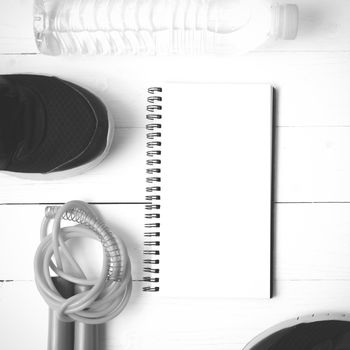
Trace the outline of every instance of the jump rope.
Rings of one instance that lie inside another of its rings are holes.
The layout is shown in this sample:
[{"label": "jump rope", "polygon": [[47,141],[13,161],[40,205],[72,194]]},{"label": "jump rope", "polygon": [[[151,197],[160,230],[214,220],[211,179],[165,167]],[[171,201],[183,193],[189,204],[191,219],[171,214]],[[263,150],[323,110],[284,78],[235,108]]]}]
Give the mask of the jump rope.
[{"label": "jump rope", "polygon": [[[50,308],[49,319],[48,350],[98,350],[100,342],[99,335],[99,325],[104,324],[120,314],[128,303],[132,289],[131,266],[127,250],[121,239],[105,225],[99,214],[89,204],[79,201],[72,201],[60,207],[56,206],[47,207],[41,227],[41,242],[36,252],[34,265],[35,271],[35,282],[40,293]],[[254,338],[243,350],[350,350],[350,314],[336,314],[326,313],[300,317],[278,324]],[[99,277],[93,280],[88,278],[70,250],[69,242],[76,239],[92,239],[97,240],[101,243],[103,251],[103,259],[101,271]],[[63,220],[72,222],[77,225],[65,227],[61,226]],[[50,234],[49,226],[53,226]]]},{"label": "jump rope", "polygon": [[[98,325],[104,324],[120,314],[128,303],[132,288],[131,265],[127,250],[121,239],[105,225],[99,214],[89,204],[79,201],[72,201],[60,207],[58,206],[46,207],[45,216],[42,222],[40,236],[41,242],[37,249],[34,261],[35,279],[38,290],[50,308],[49,323],[48,350],[98,350],[100,342],[99,338]],[[97,240],[101,243],[103,251],[103,260],[100,275],[95,279],[89,279],[71,252],[69,245],[70,241],[76,239],[90,239]],[[61,227],[63,219],[77,224],[73,226]],[[52,224],[52,232],[48,233],[50,224]]]}]

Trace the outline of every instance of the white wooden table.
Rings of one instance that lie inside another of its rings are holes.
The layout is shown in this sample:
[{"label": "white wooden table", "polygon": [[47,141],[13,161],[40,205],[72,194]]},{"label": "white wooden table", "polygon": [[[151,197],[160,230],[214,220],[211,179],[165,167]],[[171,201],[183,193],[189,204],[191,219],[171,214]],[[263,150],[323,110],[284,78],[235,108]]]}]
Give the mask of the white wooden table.
[{"label": "white wooden table", "polygon": [[[350,0],[295,0],[301,10],[301,26],[298,39],[292,42],[277,42],[242,57],[131,57],[55,58],[38,55],[30,32],[31,12],[31,0],[0,0],[0,73],[37,73],[57,75],[76,82],[99,94],[110,106],[117,120],[117,143],[113,156],[97,169],[78,179],[35,185],[0,175],[0,203],[17,203],[17,205],[0,205],[1,238],[2,246],[13,252],[13,258],[1,264],[2,279],[15,280],[0,284],[0,319],[1,349],[45,349],[47,328],[47,310],[30,278],[21,278],[20,270],[29,263],[23,247],[37,244],[38,232],[30,229],[36,225],[38,213],[37,206],[19,204],[60,201],[76,198],[101,202],[115,202],[107,210],[125,214],[121,227],[128,231],[128,220],[133,221],[132,230],[142,230],[143,212],[139,204],[120,204],[124,202],[142,202],[143,168],[117,154],[121,146],[136,156],[144,146],[137,141],[144,125],[144,114],[133,108],[140,86],[150,81],[175,80],[227,82],[269,82],[277,88],[277,162],[276,227],[274,247],[274,297],[270,300],[193,299],[146,297],[135,293],[128,309],[107,328],[105,349],[150,350],[176,349],[239,350],[256,334],[277,322],[303,314],[329,311],[350,312],[350,53]],[[134,186],[125,188],[115,180],[129,177]],[[17,19],[10,15],[17,8]]]}]

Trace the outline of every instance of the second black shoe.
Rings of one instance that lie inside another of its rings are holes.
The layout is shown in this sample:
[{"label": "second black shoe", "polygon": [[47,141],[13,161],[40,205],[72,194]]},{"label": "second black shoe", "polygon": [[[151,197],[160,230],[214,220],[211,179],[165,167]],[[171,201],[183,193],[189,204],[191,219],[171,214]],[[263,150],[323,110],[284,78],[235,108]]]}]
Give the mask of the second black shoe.
[{"label": "second black shoe", "polygon": [[269,329],[252,340],[243,350],[346,350],[350,349],[350,318],[349,314],[328,314],[315,314],[308,316],[299,317],[279,324]]},{"label": "second black shoe", "polygon": [[0,80],[0,170],[23,178],[40,179],[56,179],[76,175],[91,169],[105,158],[113,141],[114,129],[113,119],[109,115],[105,106],[96,96],[85,89],[72,83],[53,77],[34,75],[1,75]]}]

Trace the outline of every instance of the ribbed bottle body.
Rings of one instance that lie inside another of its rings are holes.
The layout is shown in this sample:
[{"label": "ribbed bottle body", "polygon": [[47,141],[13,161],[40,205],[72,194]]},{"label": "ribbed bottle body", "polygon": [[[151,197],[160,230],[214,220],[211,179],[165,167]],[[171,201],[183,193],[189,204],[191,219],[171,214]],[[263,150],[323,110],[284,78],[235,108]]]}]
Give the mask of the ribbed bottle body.
[{"label": "ribbed bottle body", "polygon": [[266,40],[271,33],[271,5],[265,0],[35,0],[34,17],[34,29],[36,41],[39,49],[42,53],[53,55],[85,54],[90,55],[129,54],[194,54],[247,51],[258,46]]}]

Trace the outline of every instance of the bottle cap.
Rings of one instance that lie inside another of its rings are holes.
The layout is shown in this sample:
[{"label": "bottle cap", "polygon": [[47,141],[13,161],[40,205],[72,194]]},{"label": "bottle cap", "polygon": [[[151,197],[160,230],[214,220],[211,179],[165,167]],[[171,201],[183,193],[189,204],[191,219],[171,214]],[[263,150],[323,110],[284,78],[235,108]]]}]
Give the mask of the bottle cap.
[{"label": "bottle cap", "polygon": [[286,4],[284,5],[279,5],[276,7],[275,18],[275,24],[274,28],[275,36],[278,38],[286,40],[294,40],[297,36],[299,24],[299,11],[297,5],[293,4]]}]

